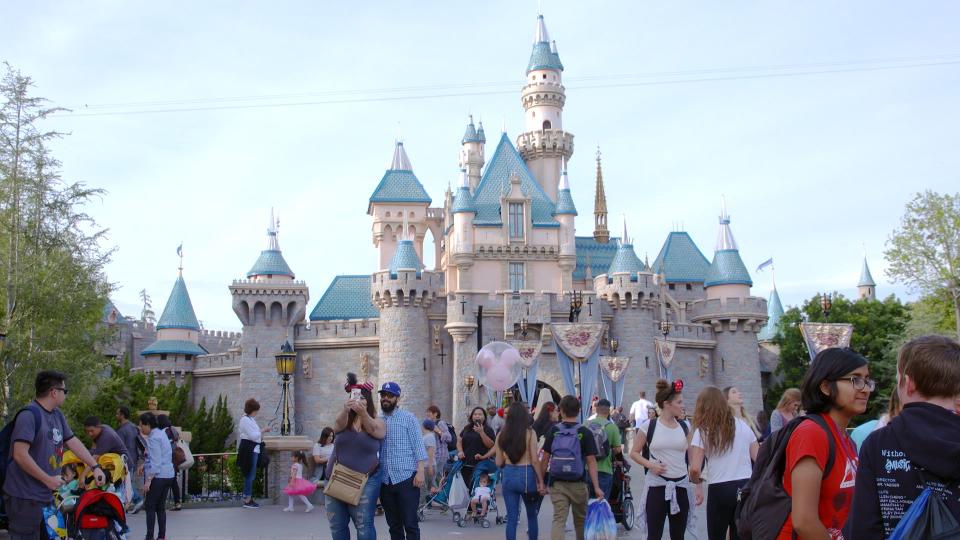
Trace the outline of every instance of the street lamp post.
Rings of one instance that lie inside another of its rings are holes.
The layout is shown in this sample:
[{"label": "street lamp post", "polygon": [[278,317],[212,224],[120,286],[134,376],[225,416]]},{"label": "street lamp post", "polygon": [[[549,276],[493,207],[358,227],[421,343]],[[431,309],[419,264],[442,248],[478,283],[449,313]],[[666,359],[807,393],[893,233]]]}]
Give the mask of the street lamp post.
[{"label": "street lamp post", "polygon": [[281,436],[289,436],[291,433],[291,428],[289,404],[289,388],[291,376],[295,373],[296,365],[296,355],[289,341],[285,341],[279,352],[275,356],[277,373],[282,377],[282,388],[281,399],[282,413]]},{"label": "street lamp post", "polygon": [[830,294],[824,293],[821,296],[821,307],[824,314],[824,322],[828,322],[829,316],[832,306],[832,300]]}]

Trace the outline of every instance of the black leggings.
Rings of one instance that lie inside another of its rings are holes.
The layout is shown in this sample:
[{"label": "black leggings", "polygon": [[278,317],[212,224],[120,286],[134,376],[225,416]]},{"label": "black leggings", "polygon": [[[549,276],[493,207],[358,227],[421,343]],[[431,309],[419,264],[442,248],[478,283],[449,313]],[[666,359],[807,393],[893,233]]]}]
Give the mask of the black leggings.
[{"label": "black leggings", "polygon": [[730,540],[740,540],[734,518],[739,490],[749,479],[741,479],[708,485],[707,510],[707,522],[708,540],[726,540],[728,528],[730,532]]},{"label": "black leggings", "polygon": [[689,511],[689,497],[685,488],[676,488],[675,495],[681,511],[676,514],[670,514],[670,501],[664,500],[666,486],[649,487],[647,495],[645,512],[647,524],[647,538],[659,540],[663,535],[664,523],[665,519],[669,519],[670,540],[683,540]]},{"label": "black leggings", "polygon": [[146,536],[147,540],[153,540],[154,522],[156,518],[159,534],[157,538],[166,538],[166,521],[165,506],[168,490],[174,483],[174,478],[153,478],[150,483],[150,487],[145,496],[145,500],[144,507],[146,511],[147,523],[147,531]]}]

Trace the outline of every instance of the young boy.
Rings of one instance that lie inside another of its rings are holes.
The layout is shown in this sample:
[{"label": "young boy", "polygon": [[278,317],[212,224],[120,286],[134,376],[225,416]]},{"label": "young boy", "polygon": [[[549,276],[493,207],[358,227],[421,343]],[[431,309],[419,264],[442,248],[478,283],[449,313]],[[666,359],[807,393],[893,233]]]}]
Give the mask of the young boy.
[{"label": "young boy", "polygon": [[[562,540],[565,535],[565,527],[568,511],[572,511],[577,539],[584,540],[584,526],[588,497],[587,483],[588,474],[597,499],[605,496],[599,485],[596,457],[597,451],[593,435],[589,429],[579,424],[580,402],[575,396],[567,395],[562,398],[559,404],[562,422],[551,427],[545,435],[542,460],[543,470],[549,473],[550,496],[554,511],[551,535],[551,540]],[[570,463],[571,453],[580,453],[577,463]],[[575,478],[567,475],[568,471],[583,471]],[[551,468],[551,454],[556,454],[555,462]],[[576,439],[576,448],[569,443]]]},{"label": "young boy", "polygon": [[897,362],[897,391],[903,405],[902,412],[887,425],[868,436],[861,448],[852,509],[848,521],[854,540],[888,537],[914,501],[925,487],[932,487],[954,516],[960,521],[960,418],[957,407],[960,396],[960,344],[948,338],[939,336],[923,336],[910,341],[900,349]]},{"label": "young boy", "polygon": [[[478,484],[471,499],[469,507],[469,515],[482,517],[486,517],[488,504],[492,494],[492,491],[489,485],[490,481],[489,474],[484,472],[479,475]],[[479,514],[477,508],[478,506],[482,507]]]}]

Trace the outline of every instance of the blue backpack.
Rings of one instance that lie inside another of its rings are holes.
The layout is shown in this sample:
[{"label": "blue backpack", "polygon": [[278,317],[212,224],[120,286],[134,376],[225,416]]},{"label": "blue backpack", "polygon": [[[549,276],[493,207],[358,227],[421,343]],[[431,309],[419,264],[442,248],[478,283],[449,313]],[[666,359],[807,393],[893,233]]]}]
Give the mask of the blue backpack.
[{"label": "blue backpack", "polygon": [[[41,412],[39,406],[34,402],[31,403],[20,409],[9,423],[8,422],[0,432],[0,490],[5,482],[7,468],[13,458],[12,447],[12,434],[16,421],[20,414],[26,411],[30,411],[33,415],[34,419],[34,438],[35,440],[40,431],[42,420]],[[2,498],[0,498],[0,519],[6,518],[6,512]]]},{"label": "blue backpack", "polygon": [[564,481],[578,481],[583,478],[584,467],[579,430],[580,423],[570,427],[560,424],[552,439],[548,472],[552,479]]}]

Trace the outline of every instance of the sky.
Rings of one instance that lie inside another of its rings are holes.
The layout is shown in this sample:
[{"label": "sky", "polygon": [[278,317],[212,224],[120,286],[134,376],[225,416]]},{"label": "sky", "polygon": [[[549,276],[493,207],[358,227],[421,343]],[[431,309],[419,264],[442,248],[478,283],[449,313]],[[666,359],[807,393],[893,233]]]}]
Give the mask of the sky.
[{"label": "sky", "polygon": [[[402,138],[416,174],[439,207],[448,184],[457,185],[459,145],[469,113],[482,120],[494,145],[503,127],[513,141],[523,128],[520,95],[539,5],[535,1],[437,2],[124,2],[6,2],[0,14],[0,58],[35,80],[35,93],[73,111],[52,117],[44,127],[70,133],[53,147],[65,178],[108,191],[86,208],[109,233],[105,247],[117,248],[106,273],[116,288],[111,298],[124,315],[140,315],[139,290],[147,289],[159,317],[177,274],[176,246],[183,242],[184,274],[198,317],[208,329],[238,330],[227,285],[244,277],[262,249],[271,206],[280,215],[280,244],[293,271],[310,286],[310,310],[336,274],[368,274],[378,269],[366,202],[388,166],[395,139]],[[670,230],[687,230],[708,258],[712,257],[723,196],[744,261],[754,277],[753,294],[766,297],[772,287],[770,271],[754,272],[759,263],[774,257],[778,292],[789,307],[825,290],[854,296],[865,252],[881,295],[913,296],[885,275],[884,245],[912,194],[920,190],[958,191],[960,104],[960,3],[935,1],[679,2],[542,0],[542,11],[565,68],[564,128],[575,135],[575,151],[568,168],[580,235],[592,234],[596,147],[600,146],[611,227],[618,234],[623,213],[639,256],[654,259]]]}]

